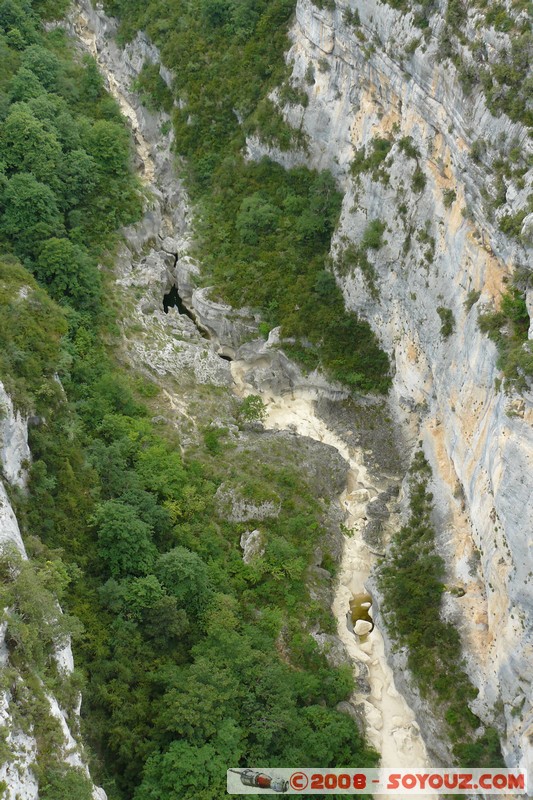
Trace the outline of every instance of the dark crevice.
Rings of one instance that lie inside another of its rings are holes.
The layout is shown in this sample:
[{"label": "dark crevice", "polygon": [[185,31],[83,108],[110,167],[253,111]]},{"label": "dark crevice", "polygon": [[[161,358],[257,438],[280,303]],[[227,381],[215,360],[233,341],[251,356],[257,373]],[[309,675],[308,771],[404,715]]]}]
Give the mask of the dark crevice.
[{"label": "dark crevice", "polygon": [[177,308],[180,314],[185,314],[191,318],[193,318],[190,312],[186,309],[180,296],[178,293],[177,286],[175,285],[171,287],[168,293],[163,296],[163,308],[165,313],[168,313],[169,308]]},{"label": "dark crevice", "polygon": [[226,361],[231,362],[234,360],[233,358],[227,355],[220,353],[216,354],[222,359]]},{"label": "dark crevice", "polygon": [[187,308],[178,292],[177,286],[173,285],[169,291],[163,297],[163,311],[167,314],[170,308],[176,308],[179,314],[185,315],[193,321],[196,327],[203,338],[210,339],[209,335],[203,327],[199,325],[195,315]]}]

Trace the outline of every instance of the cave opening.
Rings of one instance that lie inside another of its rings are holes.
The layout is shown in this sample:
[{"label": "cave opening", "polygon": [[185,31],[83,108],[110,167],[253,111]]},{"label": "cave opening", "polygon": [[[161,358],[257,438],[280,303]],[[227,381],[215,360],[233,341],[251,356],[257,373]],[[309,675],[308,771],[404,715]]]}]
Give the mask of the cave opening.
[{"label": "cave opening", "polygon": [[173,285],[169,291],[163,297],[163,309],[165,314],[168,314],[169,308],[176,308],[179,314],[185,315],[192,320],[202,337],[208,339],[210,338],[208,332],[199,325],[195,316],[185,305],[178,291],[177,285]]},{"label": "cave opening", "polygon": [[222,353],[218,353],[218,356],[222,359],[229,362],[232,362],[234,359],[228,355]]},{"label": "cave opening", "polygon": [[177,308],[178,313],[188,315],[194,322],[194,319],[191,313],[184,305],[181,297],[178,292],[177,286],[173,285],[167,294],[165,294],[163,298],[163,305],[164,313],[168,313],[169,308]]}]

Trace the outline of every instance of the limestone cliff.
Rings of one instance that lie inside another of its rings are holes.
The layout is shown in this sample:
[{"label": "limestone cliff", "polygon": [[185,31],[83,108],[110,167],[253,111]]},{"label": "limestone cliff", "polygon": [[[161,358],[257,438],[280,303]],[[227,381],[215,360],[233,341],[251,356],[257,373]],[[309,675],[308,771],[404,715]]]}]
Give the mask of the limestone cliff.
[{"label": "limestone cliff", "polygon": [[[9,752],[9,756],[0,767],[0,784],[3,788],[2,796],[9,800],[36,800],[39,796],[39,787],[34,768],[38,753],[38,747],[34,731],[23,724],[24,714],[16,705],[24,695],[23,679],[11,670],[10,689],[3,687],[0,693],[0,723],[5,747]],[[27,556],[17,519],[11,504],[7,489],[12,488],[25,489],[26,471],[31,456],[28,444],[28,422],[13,406],[11,399],[0,381],[0,551],[13,547],[25,561]],[[47,692],[45,696],[49,707],[48,712],[59,724],[63,737],[63,742],[56,753],[59,762],[81,770],[88,775],[88,770],[82,745],[75,739],[71,730],[72,722],[53,695]],[[74,667],[72,652],[69,643],[54,654],[60,671],[71,673]],[[0,669],[10,669],[9,652],[5,637],[6,621],[0,625]],[[106,795],[101,788],[93,787],[93,800],[106,800]],[[26,708],[25,713],[31,718],[31,713]],[[78,702],[77,715],[80,710]]]},{"label": "limestone cliff", "polygon": [[[424,34],[413,23],[413,13],[403,13],[377,1],[322,3],[335,9],[319,9],[308,0],[299,0],[291,33],[292,84],[306,91],[308,104],[283,106],[284,117],[307,135],[310,164],[332,170],[345,190],[341,219],[332,247],[332,262],[348,306],[369,320],[394,363],[394,383],[390,401],[409,448],[420,438],[433,468],[441,551],[446,557],[451,577],[466,589],[464,597],[454,598],[445,611],[460,624],[471,677],[480,690],[476,710],[485,718],[504,703],[499,724],[508,765],[532,763],[531,665],[533,657],[533,578],[531,477],[533,462],[533,394],[501,390],[495,345],[477,328],[479,310],[498,306],[503,289],[517,268],[531,269],[530,231],[533,215],[524,216],[519,240],[503,235],[497,221],[525,209],[531,171],[505,179],[501,207],[492,212],[485,201],[493,190],[495,158],[515,147],[523,160],[531,149],[526,127],[502,114],[496,118],[488,109],[481,88],[465,95],[455,65],[437,59],[444,25],[444,9],[435,11]],[[481,42],[488,62],[507,46],[507,36],[482,23],[480,12],[471,8],[464,28],[471,40]],[[351,162],[369,155],[378,139],[388,139],[386,156],[377,164],[350,171]],[[249,142],[250,155],[273,151],[255,140]],[[304,154],[284,154],[285,164],[304,160]],[[356,259],[362,250],[367,259]]]}]

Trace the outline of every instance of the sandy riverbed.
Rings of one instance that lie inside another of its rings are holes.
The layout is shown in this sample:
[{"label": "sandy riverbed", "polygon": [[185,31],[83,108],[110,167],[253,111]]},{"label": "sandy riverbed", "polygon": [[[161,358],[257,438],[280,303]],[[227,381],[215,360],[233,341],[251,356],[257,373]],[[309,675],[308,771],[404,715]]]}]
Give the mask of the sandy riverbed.
[{"label": "sandy riverbed", "polygon": [[[333,609],[337,621],[338,633],[353,661],[364,663],[368,669],[368,679],[371,689],[370,695],[355,694],[351,700],[356,704],[363,703],[368,740],[381,755],[381,766],[385,768],[423,768],[429,766],[426,749],[413,713],[405,700],[395,687],[393,674],[386,660],[383,638],[377,626],[369,636],[355,637],[346,627],[346,615],[352,595],[366,591],[366,582],[376,559],[362,537],[367,502],[379,493],[363,462],[363,451],[350,447],[316,415],[314,405],[315,393],[298,391],[281,397],[264,392],[262,397],[267,409],[265,427],[276,430],[289,430],[335,447],[349,464],[347,487],[339,499],[346,513],[345,526],[353,533],[346,537]],[[245,383],[246,363],[232,362],[236,393],[242,396],[258,392]],[[436,794],[426,796],[436,798]]]}]

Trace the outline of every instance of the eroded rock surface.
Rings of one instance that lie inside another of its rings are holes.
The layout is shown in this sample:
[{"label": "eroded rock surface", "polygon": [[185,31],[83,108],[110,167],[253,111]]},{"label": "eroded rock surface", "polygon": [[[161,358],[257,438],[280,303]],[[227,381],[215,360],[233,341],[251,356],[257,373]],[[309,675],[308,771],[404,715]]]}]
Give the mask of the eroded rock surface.
[{"label": "eroded rock surface", "polygon": [[[500,232],[497,220],[524,207],[531,188],[531,168],[520,183],[507,181],[504,205],[489,219],[483,193],[493,189],[492,161],[516,145],[526,158],[532,147],[524,125],[491,114],[479,89],[465,96],[455,67],[436,58],[444,19],[436,11],[424,43],[410,13],[406,15],[377,0],[336,4],[336,10],[319,9],[309,0],[298,0],[289,55],[293,82],[309,96],[308,106],[287,106],[282,110],[290,123],[307,134],[311,165],[332,170],[345,191],[340,223],[331,250],[347,305],[368,319],[394,363],[391,411],[403,431],[407,450],[419,439],[432,466],[440,551],[445,555],[452,579],[464,582],[465,596],[451,600],[458,610],[471,677],[481,692],[475,709],[484,719],[491,719],[493,707],[503,700],[505,719],[504,750],[509,765],[526,765],[532,712],[531,664],[533,660],[533,580],[531,476],[533,471],[533,393],[505,394],[500,387],[495,345],[477,329],[479,311],[496,306],[515,269],[532,267],[527,235],[532,215],[524,219],[521,242]],[[348,244],[358,246],[370,221],[384,222],[383,246],[367,253],[373,273],[373,286],[357,266],[346,266],[345,251]],[[355,181],[349,170],[357,150],[378,138],[390,138],[392,145],[382,167],[386,176],[383,180],[366,170]],[[490,63],[508,44],[506,36],[478,23],[477,11],[469,11],[467,34],[481,41]],[[438,308],[448,309],[454,324],[451,334],[443,335]],[[255,140],[249,142],[249,156],[279,155]],[[357,8],[361,22],[357,29],[346,22],[346,12]],[[407,153],[399,141],[409,136],[415,155]],[[483,141],[483,153],[473,158],[475,140]],[[284,153],[281,161],[290,167],[292,158]],[[294,153],[292,164],[301,163],[301,153]],[[527,697],[518,709],[515,697]],[[480,554],[476,569],[468,568]],[[415,171],[424,177],[416,184]]]}]

